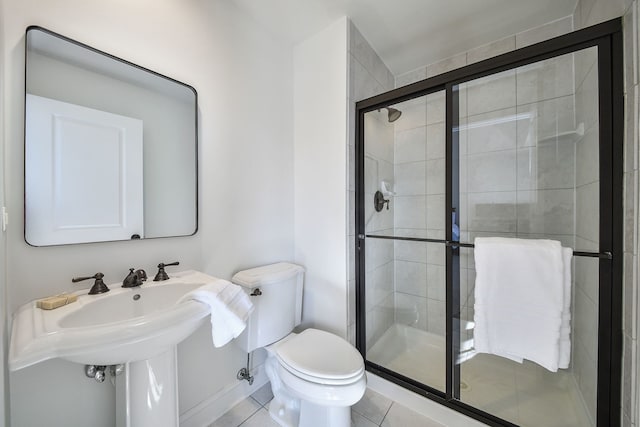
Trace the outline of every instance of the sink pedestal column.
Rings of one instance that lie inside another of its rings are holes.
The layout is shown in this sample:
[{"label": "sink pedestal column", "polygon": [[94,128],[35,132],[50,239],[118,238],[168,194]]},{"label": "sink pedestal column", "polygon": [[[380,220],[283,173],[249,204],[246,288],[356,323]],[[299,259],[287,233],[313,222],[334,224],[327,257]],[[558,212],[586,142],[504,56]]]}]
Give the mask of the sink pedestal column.
[{"label": "sink pedestal column", "polygon": [[116,417],[117,427],[177,427],[179,423],[177,377],[177,346],[172,346],[169,350],[155,357],[145,360],[127,363],[124,373],[116,378]]}]

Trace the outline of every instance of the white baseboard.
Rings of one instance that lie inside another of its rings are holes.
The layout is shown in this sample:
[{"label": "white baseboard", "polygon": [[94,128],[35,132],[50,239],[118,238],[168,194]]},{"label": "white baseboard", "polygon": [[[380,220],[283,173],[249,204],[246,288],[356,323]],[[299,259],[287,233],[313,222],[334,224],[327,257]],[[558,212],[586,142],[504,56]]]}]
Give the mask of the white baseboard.
[{"label": "white baseboard", "polygon": [[482,423],[455,411],[384,379],[367,371],[368,388],[420,414],[448,427],[487,427]]},{"label": "white baseboard", "polygon": [[226,387],[191,409],[180,415],[179,422],[180,427],[207,427],[217,419],[224,414],[238,403],[252,394],[264,385],[269,381],[264,371],[264,364],[251,369],[254,377],[254,381],[251,386],[247,381],[239,381]]}]

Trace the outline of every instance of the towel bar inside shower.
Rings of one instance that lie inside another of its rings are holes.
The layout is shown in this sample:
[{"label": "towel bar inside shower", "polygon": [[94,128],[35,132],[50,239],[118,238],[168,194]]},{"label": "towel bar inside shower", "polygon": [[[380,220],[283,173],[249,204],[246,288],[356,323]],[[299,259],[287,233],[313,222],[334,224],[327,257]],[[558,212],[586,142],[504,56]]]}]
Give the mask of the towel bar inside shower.
[{"label": "towel bar inside shower", "polygon": [[[394,240],[413,241],[431,243],[440,243],[452,247],[474,248],[474,244],[455,241],[451,241],[439,239],[422,238],[379,235],[363,235],[361,234],[357,237],[362,240],[366,237],[371,238]],[[578,251],[573,251],[573,256],[590,257],[610,260],[614,257],[610,251],[600,252]]]}]

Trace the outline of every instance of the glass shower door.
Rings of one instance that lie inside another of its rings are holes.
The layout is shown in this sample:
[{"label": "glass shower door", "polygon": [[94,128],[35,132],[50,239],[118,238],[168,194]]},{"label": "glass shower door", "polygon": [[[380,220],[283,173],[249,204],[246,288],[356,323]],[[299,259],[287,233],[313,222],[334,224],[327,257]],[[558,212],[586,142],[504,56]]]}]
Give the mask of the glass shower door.
[{"label": "glass shower door", "polygon": [[364,151],[364,199],[366,246],[366,354],[369,361],[428,387],[444,396],[446,389],[446,282],[445,255],[445,91],[439,91],[366,113],[364,119],[365,132]]},{"label": "glass shower door", "polygon": [[[454,112],[453,145],[454,167],[452,208],[456,211],[461,242],[473,243],[475,238],[490,236],[557,240],[565,247],[593,255],[599,251],[599,144],[597,47],[592,47],[462,83],[452,87],[459,107]],[[520,426],[595,426],[598,361],[598,259],[574,255],[572,268],[570,323],[571,359],[568,368],[552,372],[526,359],[521,364],[497,355],[475,352],[474,331],[476,325],[474,248],[467,246],[451,250],[455,269],[453,289],[458,297],[454,312],[458,344],[456,348],[454,397],[462,402]],[[520,325],[523,337],[533,331],[537,325]],[[526,307],[507,307],[513,314]]]}]

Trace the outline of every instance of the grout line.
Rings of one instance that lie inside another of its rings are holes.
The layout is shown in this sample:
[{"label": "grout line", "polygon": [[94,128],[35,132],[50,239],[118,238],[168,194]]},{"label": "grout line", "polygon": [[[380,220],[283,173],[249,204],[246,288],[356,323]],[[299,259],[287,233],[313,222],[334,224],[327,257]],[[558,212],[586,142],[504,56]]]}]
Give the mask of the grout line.
[{"label": "grout line", "polygon": [[390,411],[392,406],[397,402],[393,401],[389,407],[385,413],[385,414],[382,419],[382,420],[379,425],[381,427]]}]

